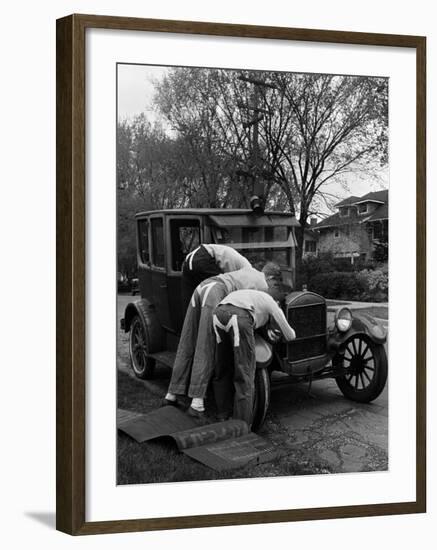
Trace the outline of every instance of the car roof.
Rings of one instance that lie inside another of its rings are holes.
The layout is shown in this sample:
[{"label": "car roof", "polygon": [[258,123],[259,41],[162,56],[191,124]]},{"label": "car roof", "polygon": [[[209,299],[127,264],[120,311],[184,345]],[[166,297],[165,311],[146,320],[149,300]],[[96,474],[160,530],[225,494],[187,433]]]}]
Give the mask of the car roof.
[{"label": "car roof", "polygon": [[[183,215],[227,215],[225,216],[234,215],[240,215],[255,214],[251,209],[237,209],[215,208],[187,208],[185,209],[172,209],[150,210],[136,213],[136,217],[139,218],[154,214]],[[267,211],[263,214],[268,215],[295,217],[292,213],[285,212]]]},{"label": "car roof", "polygon": [[285,212],[266,212],[262,214],[258,214],[249,209],[220,209],[202,208],[196,209],[171,209],[147,211],[136,214],[136,219],[144,219],[151,215],[169,215],[177,217],[190,215],[193,216],[203,216],[208,219],[209,223],[216,226],[221,227],[243,226],[247,227],[276,226],[298,226],[299,223],[293,214]]}]

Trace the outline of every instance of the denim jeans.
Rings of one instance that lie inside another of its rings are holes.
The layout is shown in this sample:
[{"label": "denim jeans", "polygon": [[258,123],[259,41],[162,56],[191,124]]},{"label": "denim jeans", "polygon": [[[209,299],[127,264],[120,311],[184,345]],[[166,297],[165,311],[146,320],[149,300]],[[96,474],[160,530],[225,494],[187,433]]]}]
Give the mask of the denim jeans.
[{"label": "denim jeans", "polygon": [[229,304],[218,305],[214,313],[213,321],[217,342],[217,358],[213,381],[214,394],[217,407],[219,413],[232,414],[232,418],[244,420],[250,426],[252,422],[253,412],[254,384],[256,365],[254,330],[254,320],[249,311]]},{"label": "denim jeans", "polygon": [[225,284],[219,280],[210,277],[197,287],[190,300],[184,322],[168,391],[173,394],[184,395],[191,397],[205,397],[208,385],[214,370],[216,342],[212,321],[213,312],[218,304],[227,294],[227,290]]}]

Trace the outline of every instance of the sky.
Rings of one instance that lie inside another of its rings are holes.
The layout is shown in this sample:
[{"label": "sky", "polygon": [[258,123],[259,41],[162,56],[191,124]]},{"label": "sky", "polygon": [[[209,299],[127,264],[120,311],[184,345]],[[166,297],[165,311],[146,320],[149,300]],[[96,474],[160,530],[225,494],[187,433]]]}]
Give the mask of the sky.
[{"label": "sky", "polygon": [[[151,105],[154,91],[153,82],[162,78],[168,72],[168,67],[146,65],[118,64],[118,121],[130,119],[145,112],[150,120],[154,120],[156,116]],[[359,175],[349,174],[348,179],[348,187],[346,191],[339,182],[334,182],[328,186],[326,190],[342,199],[350,195],[361,196],[369,192],[388,187],[389,177],[389,171],[387,167],[378,173],[377,179]]]},{"label": "sky", "polygon": [[118,64],[118,118],[121,120],[132,118],[143,112],[149,113],[153,117],[153,111],[150,107],[153,96],[153,81],[161,79],[168,70],[166,67],[141,65]]}]

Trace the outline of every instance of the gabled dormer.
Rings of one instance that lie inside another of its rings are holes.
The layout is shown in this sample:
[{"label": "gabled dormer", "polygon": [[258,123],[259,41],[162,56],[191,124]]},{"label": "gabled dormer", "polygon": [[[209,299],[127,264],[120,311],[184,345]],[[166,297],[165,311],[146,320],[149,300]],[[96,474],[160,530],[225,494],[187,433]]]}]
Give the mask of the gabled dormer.
[{"label": "gabled dormer", "polygon": [[382,190],[375,192],[371,192],[356,200],[354,203],[358,216],[364,216],[373,214],[374,212],[382,206],[387,203],[388,199],[388,190]]},{"label": "gabled dormer", "polygon": [[352,196],[343,200],[335,205],[338,210],[338,214],[340,218],[344,218],[346,219],[352,217],[356,214],[356,210],[354,206],[354,202],[360,197]]}]

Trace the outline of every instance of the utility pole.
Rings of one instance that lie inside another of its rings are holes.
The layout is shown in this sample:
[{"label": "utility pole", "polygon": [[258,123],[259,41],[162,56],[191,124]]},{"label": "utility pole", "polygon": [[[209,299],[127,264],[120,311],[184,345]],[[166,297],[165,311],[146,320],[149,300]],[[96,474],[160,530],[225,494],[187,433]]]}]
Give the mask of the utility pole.
[{"label": "utility pole", "polygon": [[[260,165],[259,136],[259,122],[262,120],[263,116],[259,114],[259,85],[254,83],[253,94],[253,109],[255,116],[253,123],[252,145],[251,149],[252,157],[251,162],[254,175],[254,194],[259,195],[263,200],[264,190],[261,182],[260,173]],[[257,182],[260,186],[259,193],[257,193]]]},{"label": "utility pole", "polygon": [[239,107],[254,113],[253,118],[242,124],[244,128],[252,128],[252,133],[250,143],[251,148],[250,155],[250,164],[248,172],[239,171],[240,174],[251,178],[253,183],[253,196],[251,200],[258,198],[260,203],[257,208],[258,211],[263,210],[265,201],[265,189],[262,174],[262,159],[260,154],[259,141],[259,122],[264,118],[264,114],[270,114],[268,110],[261,108],[260,103],[260,89],[263,87],[275,88],[277,87],[264,81],[244,76],[238,76],[239,80],[249,83],[253,85],[252,101],[249,105],[241,103],[238,104]]}]

